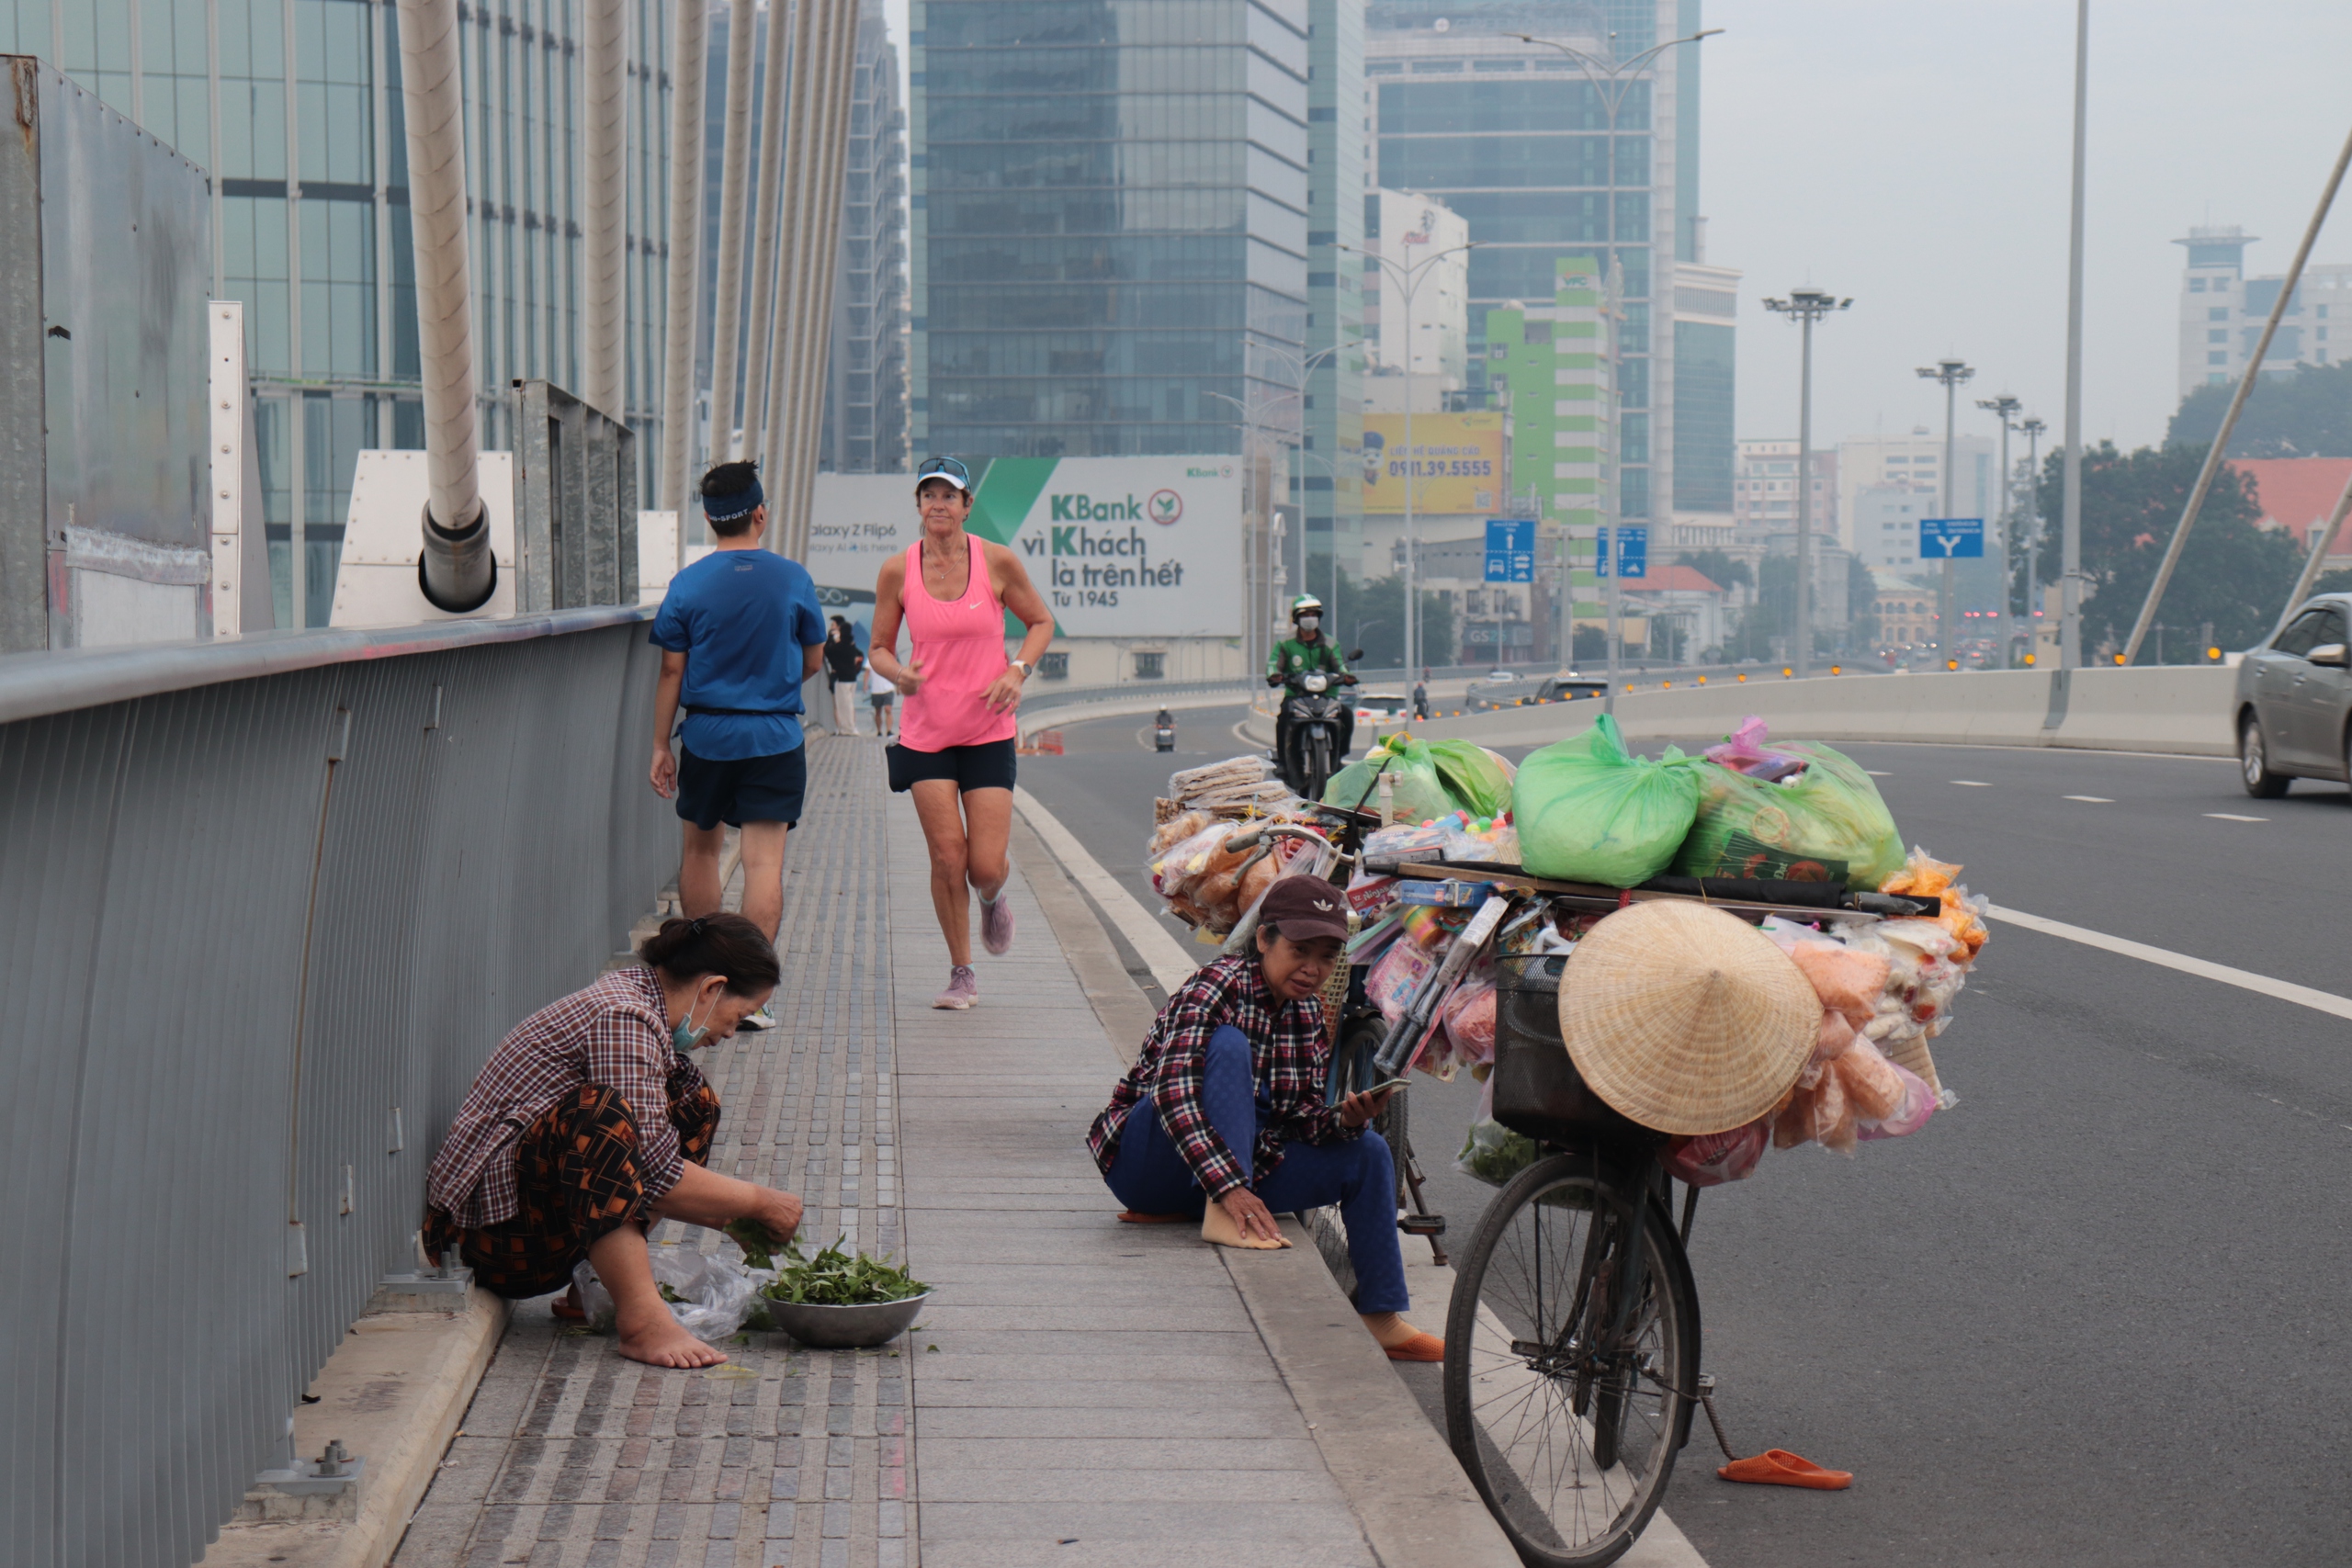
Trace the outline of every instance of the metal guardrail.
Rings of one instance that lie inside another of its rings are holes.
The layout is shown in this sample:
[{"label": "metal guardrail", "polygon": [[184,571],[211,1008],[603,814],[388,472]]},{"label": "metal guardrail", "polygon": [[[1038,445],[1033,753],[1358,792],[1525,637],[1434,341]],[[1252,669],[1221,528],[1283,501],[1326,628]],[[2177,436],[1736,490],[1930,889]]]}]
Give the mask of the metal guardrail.
[{"label": "metal guardrail", "polygon": [[409,1269],[427,1162],[473,1075],[504,1030],[534,1008],[591,979],[675,866],[678,840],[641,773],[658,662],[636,609],[600,609],[388,630],[288,633],[236,642],[0,659],[0,1052],[11,1089],[0,1295],[11,1330],[0,1369],[0,1562],[75,1568],[187,1568],[279,1448],[290,1411],[386,1273]]},{"label": "metal guardrail", "polygon": [[1247,702],[1253,693],[1264,690],[1262,680],[1241,677],[1184,682],[1135,681],[1104,685],[1050,685],[1042,682],[1023,691],[1021,705],[1024,713],[1074,705],[1118,701],[1149,701],[1159,696],[1231,693],[1237,702]]}]

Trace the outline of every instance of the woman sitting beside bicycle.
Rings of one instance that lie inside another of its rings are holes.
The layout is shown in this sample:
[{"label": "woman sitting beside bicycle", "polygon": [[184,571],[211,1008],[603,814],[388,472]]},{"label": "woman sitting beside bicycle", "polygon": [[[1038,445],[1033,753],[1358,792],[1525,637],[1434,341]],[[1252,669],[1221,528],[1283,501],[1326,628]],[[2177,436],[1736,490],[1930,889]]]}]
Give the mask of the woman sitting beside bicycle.
[{"label": "woman sitting beside bicycle", "polygon": [[1385,1141],[1367,1128],[1395,1088],[1351,1094],[1334,1107],[1322,1097],[1330,1054],[1320,994],[1348,935],[1346,906],[1338,890],[1317,877],[1294,876],[1275,881],[1261,905],[1254,955],[1224,957],[1200,969],[1172,994],[1088,1137],[1105,1181],[1133,1224],[1199,1220],[1204,1241],[1251,1249],[1285,1247],[1274,1213],[1339,1204],[1358,1287],[1356,1305],[1368,1329],[1393,1360],[1442,1361],[1443,1342],[1403,1319],[1408,1303],[1397,1230],[1394,1167]]}]

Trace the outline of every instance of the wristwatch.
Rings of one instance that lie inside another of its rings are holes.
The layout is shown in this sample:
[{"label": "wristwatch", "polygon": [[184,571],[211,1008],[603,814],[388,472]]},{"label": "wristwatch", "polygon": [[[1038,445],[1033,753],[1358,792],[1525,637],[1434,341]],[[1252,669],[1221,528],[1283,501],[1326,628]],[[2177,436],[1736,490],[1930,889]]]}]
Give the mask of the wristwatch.
[{"label": "wristwatch", "polygon": [[1011,667],[1020,672],[1024,681],[1032,672],[1033,667],[1025,661],[1016,658],[1009,661]]}]

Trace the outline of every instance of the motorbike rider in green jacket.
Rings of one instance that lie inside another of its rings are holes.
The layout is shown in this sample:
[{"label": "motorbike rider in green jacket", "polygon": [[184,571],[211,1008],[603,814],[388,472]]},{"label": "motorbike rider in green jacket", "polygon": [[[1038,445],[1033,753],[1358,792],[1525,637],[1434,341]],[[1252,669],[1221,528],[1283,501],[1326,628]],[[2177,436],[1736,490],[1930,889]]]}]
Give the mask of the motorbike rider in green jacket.
[{"label": "motorbike rider in green jacket", "polygon": [[[1295,597],[1290,607],[1295,635],[1275,644],[1269,653],[1266,673],[1268,686],[1286,689],[1285,698],[1278,708],[1274,760],[1287,780],[1293,764],[1290,755],[1291,723],[1287,714],[1287,691],[1299,688],[1305,675],[1318,671],[1331,678],[1334,685],[1352,685],[1356,682],[1336,643],[1320,630],[1324,610],[1319,600],[1309,593]],[[1353,723],[1352,707],[1341,706],[1337,751],[1331,761],[1335,768],[1345,760],[1351,747]]]}]

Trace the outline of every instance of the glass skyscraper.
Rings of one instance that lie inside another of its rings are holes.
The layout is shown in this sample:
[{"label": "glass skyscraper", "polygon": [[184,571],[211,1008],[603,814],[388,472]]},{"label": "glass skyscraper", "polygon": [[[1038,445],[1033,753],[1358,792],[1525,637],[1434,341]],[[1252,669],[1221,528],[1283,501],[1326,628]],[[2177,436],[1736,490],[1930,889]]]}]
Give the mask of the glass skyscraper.
[{"label": "glass skyscraper", "polygon": [[[1697,211],[1699,45],[1670,48],[1623,85],[1611,127],[1610,95],[1565,52],[1519,41],[1520,34],[1567,43],[1610,65],[1702,27],[1699,0],[1368,0],[1365,73],[1373,96],[1376,179],[1383,187],[1433,195],[1464,218],[1479,248],[1470,255],[1471,401],[1487,387],[1482,363],[1519,346],[1486,342],[1487,311],[1516,304],[1549,304],[1562,257],[1589,257],[1621,269],[1623,317],[1619,329],[1618,507],[1624,519],[1667,521],[1678,511],[1730,513],[1732,471],[1730,274],[1701,266],[1703,227]],[[1678,304],[1690,286],[1696,310]]]},{"label": "glass skyscraper", "polygon": [[1300,371],[1308,349],[1309,6],[1305,0],[910,0],[912,415],[915,450],[981,457],[1240,452],[1248,429],[1262,448],[1297,440]]},{"label": "glass skyscraper", "polygon": [[[292,524],[300,508],[307,545],[304,578],[308,624],[326,622],[357,451],[423,446],[396,7],[380,0],[0,0],[0,51],[41,56],[213,175],[213,296],[244,302],[249,371],[279,625],[289,624]],[[573,0],[460,0],[474,325],[484,448],[513,446],[513,380],[540,377],[576,389],[581,272],[578,17]],[[654,494],[664,322],[671,26],[662,0],[628,0],[627,418],[639,430],[639,494]]]},{"label": "glass skyscraper", "polygon": [[879,0],[862,0],[855,55],[823,435],[821,467],[842,472],[910,471],[907,417],[905,115],[900,104],[898,51],[888,39]]}]

